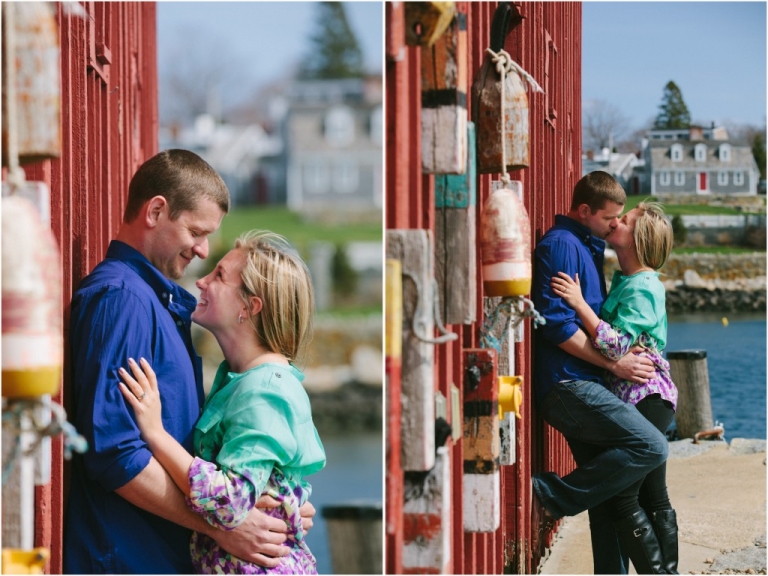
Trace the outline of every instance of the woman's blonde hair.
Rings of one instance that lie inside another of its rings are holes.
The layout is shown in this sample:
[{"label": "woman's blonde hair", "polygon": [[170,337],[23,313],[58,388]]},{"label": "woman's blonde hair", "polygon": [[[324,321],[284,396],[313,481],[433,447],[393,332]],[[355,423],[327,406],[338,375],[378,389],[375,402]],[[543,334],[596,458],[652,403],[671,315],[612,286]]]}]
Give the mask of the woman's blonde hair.
[{"label": "woman's blonde hair", "polygon": [[641,202],[637,207],[640,213],[635,220],[633,235],[640,264],[656,270],[660,269],[666,261],[672,249],[674,240],[672,228],[664,213],[662,205],[656,202]]},{"label": "woman's blonde hair", "polygon": [[272,232],[254,230],[241,235],[235,242],[235,248],[243,251],[246,256],[246,262],[241,274],[242,283],[241,294],[247,305],[249,297],[256,296],[262,299],[262,310],[256,315],[248,316],[260,342],[272,352],[282,353],[291,363],[303,360],[313,332],[314,298],[312,282],[308,268],[297,252],[284,237]]}]

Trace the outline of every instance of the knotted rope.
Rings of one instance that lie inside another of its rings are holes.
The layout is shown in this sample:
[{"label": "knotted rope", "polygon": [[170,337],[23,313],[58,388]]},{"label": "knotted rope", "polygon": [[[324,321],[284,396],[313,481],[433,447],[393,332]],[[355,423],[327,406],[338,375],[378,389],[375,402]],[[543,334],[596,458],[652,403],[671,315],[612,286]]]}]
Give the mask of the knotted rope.
[{"label": "knotted rope", "polygon": [[[501,355],[501,345],[507,332],[507,328],[511,322],[510,328],[514,329],[526,318],[532,318],[534,329],[541,325],[546,324],[546,319],[535,310],[533,302],[529,299],[521,296],[503,297],[500,303],[494,308],[493,312],[486,317],[481,333],[481,342],[483,348],[493,348]],[[496,336],[494,331],[500,315],[505,318],[503,329],[500,338]]]},{"label": "knotted rope", "polygon": [[[12,471],[16,461],[21,456],[29,456],[34,453],[45,437],[53,437],[60,434],[64,434],[64,459],[70,459],[73,452],[84,453],[88,448],[88,441],[78,433],[73,425],[67,421],[66,412],[62,406],[54,402],[46,403],[40,398],[34,399],[8,400],[8,405],[3,407],[2,420],[5,428],[4,433],[12,433],[15,438],[11,456],[7,460],[2,471],[2,484],[5,484]],[[40,408],[51,411],[51,421],[47,423],[39,423],[35,417],[35,412]],[[26,433],[34,433],[35,439],[31,446],[21,454],[21,436]],[[22,421],[25,417],[31,424],[31,428],[22,425]]]}]

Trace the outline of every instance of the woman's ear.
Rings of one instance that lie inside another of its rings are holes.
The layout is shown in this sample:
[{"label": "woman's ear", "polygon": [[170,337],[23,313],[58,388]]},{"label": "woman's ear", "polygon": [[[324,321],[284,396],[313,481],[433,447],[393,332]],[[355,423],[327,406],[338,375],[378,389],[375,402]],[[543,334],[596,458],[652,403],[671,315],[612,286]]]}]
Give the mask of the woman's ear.
[{"label": "woman's ear", "polygon": [[262,299],[256,296],[249,297],[250,316],[254,316],[260,312],[263,307],[263,303]]},{"label": "woman's ear", "polygon": [[157,226],[161,218],[161,216],[167,209],[167,200],[162,196],[158,195],[150,199],[145,206],[145,221],[148,227],[153,227]]}]

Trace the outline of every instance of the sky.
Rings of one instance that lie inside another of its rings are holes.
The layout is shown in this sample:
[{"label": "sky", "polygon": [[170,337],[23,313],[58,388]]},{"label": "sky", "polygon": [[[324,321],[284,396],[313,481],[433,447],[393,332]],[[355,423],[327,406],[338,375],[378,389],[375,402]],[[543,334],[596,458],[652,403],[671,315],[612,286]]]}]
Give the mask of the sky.
[{"label": "sky", "polygon": [[678,85],[694,122],[766,125],[766,2],[583,2],[582,101],[602,100],[616,107],[628,118],[633,128],[641,128],[656,116],[665,86],[671,79]]},{"label": "sky", "polygon": [[[316,9],[313,2],[177,2],[161,1],[157,3],[158,60],[162,86],[163,71],[173,66],[195,66],[195,60],[201,63],[214,60],[236,72],[230,76],[223,99],[227,105],[252,95],[256,88],[281,76],[307,53],[308,45],[307,39],[315,31]],[[367,69],[374,73],[382,73],[383,9],[381,2],[345,2],[347,17],[361,47]]]},{"label": "sky", "polygon": [[[665,84],[671,79],[679,86],[694,122],[766,125],[766,2],[604,2],[588,1],[583,3],[582,72],[582,100],[602,100],[618,108],[630,121],[631,130],[642,128],[657,115]],[[164,70],[177,65],[195,66],[196,62],[212,59],[230,68],[230,81],[226,82],[225,105],[250,97],[258,86],[277,78],[307,53],[307,37],[313,32],[316,14],[314,2],[163,2],[158,2],[158,55],[161,77]],[[363,51],[368,70],[382,72],[382,3],[374,2],[346,2],[348,17]]]}]

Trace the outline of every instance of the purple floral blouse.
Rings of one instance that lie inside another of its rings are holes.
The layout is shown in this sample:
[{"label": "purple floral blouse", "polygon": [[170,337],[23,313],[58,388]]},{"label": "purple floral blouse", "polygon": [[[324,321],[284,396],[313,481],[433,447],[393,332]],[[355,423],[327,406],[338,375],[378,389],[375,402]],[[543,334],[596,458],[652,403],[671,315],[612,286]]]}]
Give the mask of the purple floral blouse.
[{"label": "purple floral blouse", "polygon": [[607,374],[606,381],[610,390],[619,398],[625,402],[635,405],[648,395],[659,393],[663,399],[670,402],[676,411],[678,392],[670,376],[670,367],[668,362],[662,357],[655,339],[643,331],[634,343],[632,335],[620,329],[614,327],[600,319],[596,336],[592,342],[594,347],[598,349],[603,355],[613,360],[617,360],[627,354],[634,345],[639,345],[646,349],[646,354],[655,364],[656,372],[647,384],[639,384],[620,379],[611,373]]}]

